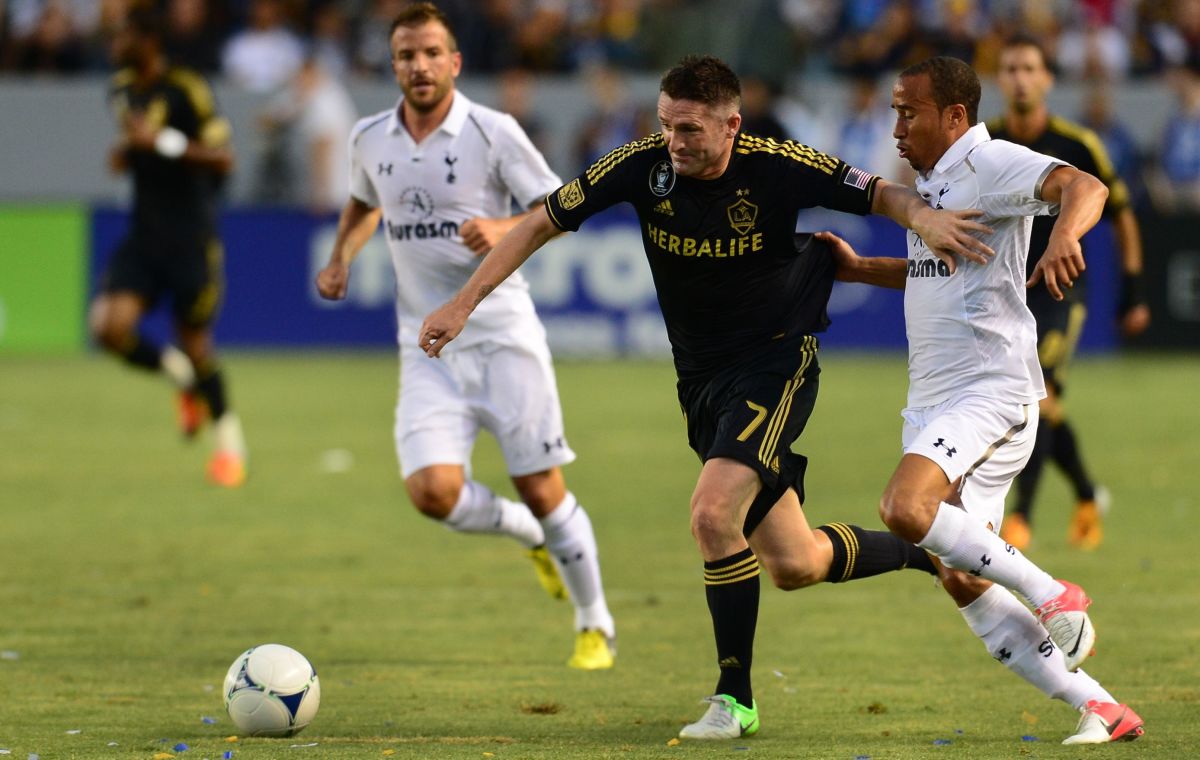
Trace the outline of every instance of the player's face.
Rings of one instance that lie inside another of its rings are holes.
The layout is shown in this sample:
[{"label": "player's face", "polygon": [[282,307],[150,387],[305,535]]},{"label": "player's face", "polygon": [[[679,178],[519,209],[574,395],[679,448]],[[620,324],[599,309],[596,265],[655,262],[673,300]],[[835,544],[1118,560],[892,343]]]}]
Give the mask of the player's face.
[{"label": "player's face", "polygon": [[696,101],[672,98],[664,93],[660,93],[658,104],[658,117],[674,170],[678,175],[700,179],[712,179],[720,176],[727,166],[732,150],[732,141],[741,123],[741,117],[732,104],[722,107],[710,106]]},{"label": "player's face", "polygon": [[911,167],[918,172],[927,172],[933,167],[957,137],[951,130],[951,106],[940,110],[933,98],[931,78],[926,74],[915,76],[900,77],[893,88],[891,107],[896,111],[896,122],[893,132],[901,158],[907,160]]},{"label": "player's face", "polygon": [[1018,46],[1005,49],[1000,56],[997,82],[1010,109],[1019,113],[1026,113],[1041,106],[1047,93],[1053,85],[1053,76],[1046,67],[1039,50],[1030,46]]},{"label": "player's face", "polygon": [[461,70],[462,60],[460,52],[452,51],[448,30],[440,23],[433,21],[415,27],[397,27],[391,39],[392,63],[396,78],[403,92],[406,104],[418,112],[428,112],[440,105],[453,89],[455,79]]}]

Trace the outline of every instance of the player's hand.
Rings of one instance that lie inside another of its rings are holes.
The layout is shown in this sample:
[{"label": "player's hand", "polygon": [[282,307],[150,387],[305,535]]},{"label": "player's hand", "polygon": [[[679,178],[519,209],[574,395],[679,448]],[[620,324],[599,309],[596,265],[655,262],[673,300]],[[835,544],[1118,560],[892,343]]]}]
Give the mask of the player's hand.
[{"label": "player's hand", "polygon": [[431,358],[437,358],[446,344],[455,338],[465,326],[470,310],[460,306],[456,300],[452,300],[437,309],[426,317],[419,332],[418,346]]},{"label": "player's hand", "polygon": [[330,300],[341,300],[346,296],[349,278],[349,266],[339,261],[332,261],[319,272],[316,279],[316,286],[321,297]]},{"label": "player's hand", "polygon": [[1151,320],[1151,314],[1148,306],[1144,304],[1139,304],[1130,308],[1120,319],[1120,326],[1121,334],[1126,338],[1134,338],[1142,334],[1149,327]]},{"label": "player's hand", "polygon": [[1035,286],[1038,282],[1044,280],[1048,291],[1054,299],[1060,301],[1064,298],[1063,287],[1070,288],[1086,268],[1080,242],[1067,236],[1057,236],[1052,234],[1046,249],[1026,283],[1027,288]]},{"label": "player's hand", "polygon": [[913,228],[933,254],[947,265],[952,273],[956,270],[955,257],[961,257],[978,264],[986,264],[995,252],[976,236],[992,234],[993,230],[985,224],[972,220],[984,213],[977,209],[949,210],[926,208],[914,221]]},{"label": "player's hand", "polygon": [[482,256],[487,254],[503,236],[511,225],[506,226],[502,220],[480,217],[476,217],[466,221],[460,229],[460,234],[465,245],[476,254]]},{"label": "player's hand", "polygon": [[125,139],[132,150],[151,151],[155,150],[155,140],[158,132],[151,127],[143,115],[139,113],[132,113],[127,116],[125,123]]},{"label": "player's hand", "polygon": [[814,233],[814,237],[829,245],[836,267],[835,278],[840,281],[857,282],[854,273],[861,259],[849,243],[832,232],[828,231]]}]

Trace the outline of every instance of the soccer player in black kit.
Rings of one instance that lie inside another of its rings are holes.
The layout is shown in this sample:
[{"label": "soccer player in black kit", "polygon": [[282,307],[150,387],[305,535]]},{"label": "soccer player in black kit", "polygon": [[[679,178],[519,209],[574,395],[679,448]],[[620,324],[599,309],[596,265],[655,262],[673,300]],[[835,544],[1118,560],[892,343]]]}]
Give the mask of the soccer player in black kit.
[{"label": "soccer player in black kit", "polygon": [[[207,414],[213,421],[215,447],[206,472],[212,482],[234,488],[245,480],[246,449],[239,419],[229,406],[224,381],[215,356],[212,329],[223,291],[222,248],[216,233],[216,199],[219,183],[233,168],[229,123],[215,111],[211,89],[197,73],[171,66],[163,50],[161,21],[153,12],[133,11],[113,40],[113,57],[123,67],[113,78],[109,97],[121,134],[109,157],[113,171],[131,171],[135,190],[130,232],[115,251],[90,310],[89,322],[93,336],[104,348],[134,366],[165,374],[179,391],[180,424],[186,436],[194,437]],[[139,330],[141,320],[162,296],[169,296],[179,347],[157,345]]]},{"label": "soccer player in black kit", "polygon": [[[1110,191],[1104,214],[1112,222],[1122,270],[1118,317],[1123,335],[1134,338],[1148,327],[1150,316],[1142,283],[1142,252],[1139,226],[1130,204],[1128,188],[1116,172],[1099,137],[1090,130],[1049,113],[1044,99],[1054,82],[1047,53],[1034,37],[1020,35],[1007,39],[1001,51],[998,83],[1007,103],[1006,113],[986,123],[992,138],[1010,141],[1065,161],[1103,181]],[[1089,476],[1074,431],[1061,400],[1066,386],[1067,370],[1086,317],[1084,277],[1079,277],[1060,302],[1042,288],[1029,289],[1027,304],[1037,323],[1039,356],[1048,395],[1040,404],[1040,424],[1032,457],[1016,481],[1016,497],[1012,512],[1004,521],[1001,537],[1021,551],[1031,542],[1032,509],[1043,466],[1049,459],[1068,477],[1077,502],[1068,528],[1068,541],[1079,548],[1094,549],[1102,542],[1102,514],[1107,507],[1108,493]],[[1054,219],[1035,216],[1031,232],[1027,270],[1030,274],[1049,241]]]},{"label": "soccer player in black kit", "polygon": [[992,251],[969,234],[986,227],[967,218],[974,213],[931,210],[916,194],[806,146],[740,133],[740,85],[735,73],[717,58],[688,56],[662,77],[658,107],[662,132],[615,149],[546,199],[546,204],[501,239],[457,296],[426,318],[418,340],[428,355],[435,356],[459,333],[475,306],[544,242],[622,200],[634,204],[672,347],[689,443],[704,463],[691,502],[691,528],[703,558],[706,595],[713,623],[720,677],[704,717],[680,731],[684,738],[725,739],[756,733],[760,724],[750,678],[762,565],[779,588],[794,589],[824,581],[842,582],[907,567],[933,571],[930,559],[914,546],[883,532],[836,523],[810,530],[801,507],[806,460],[789,449],[803,429],[816,400],[818,373],[816,334],[827,326],[826,307],[836,268],[826,243],[795,233],[798,210],[818,205],[858,214],[880,213],[915,231],[952,266],[955,254],[981,262]]}]

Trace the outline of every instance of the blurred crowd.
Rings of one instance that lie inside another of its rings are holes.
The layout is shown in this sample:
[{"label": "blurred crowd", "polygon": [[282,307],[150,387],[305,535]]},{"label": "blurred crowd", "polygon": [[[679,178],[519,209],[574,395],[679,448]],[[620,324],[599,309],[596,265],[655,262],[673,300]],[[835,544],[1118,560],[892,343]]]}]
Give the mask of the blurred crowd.
[{"label": "blurred crowd", "polygon": [[[1200,208],[1200,0],[525,0],[438,0],[456,28],[468,73],[496,75],[503,98],[526,111],[539,73],[580,73],[591,85],[597,110],[574,149],[582,165],[606,148],[653,127],[652,113],[626,105],[620,79],[626,71],[662,71],[688,52],[705,51],[726,59],[746,78],[745,111],[749,129],[839,149],[846,160],[890,174],[890,125],[879,122],[877,81],[892,71],[935,54],[952,55],[971,62],[984,77],[995,72],[1001,42],[1016,31],[1035,35],[1046,43],[1062,80],[1095,84],[1084,113],[1065,115],[1087,122],[1102,135],[1138,197],[1168,208]],[[266,104],[259,126],[264,132],[308,134],[321,144],[355,116],[344,86],[354,79],[390,78],[387,32],[391,20],[408,0],[0,0],[0,75],[66,75],[110,70],[107,41],[129,7],[149,5],[161,9],[168,28],[168,49],[175,61],[263,96]],[[1137,146],[1111,112],[1104,84],[1154,76],[1169,80],[1177,97],[1177,110],[1146,173]],[[793,90],[802,76],[815,73],[846,79],[852,105],[836,119],[807,110]],[[297,183],[280,156],[278,166],[265,165],[261,200],[284,200]],[[535,134],[539,127],[530,116],[526,128]]]}]

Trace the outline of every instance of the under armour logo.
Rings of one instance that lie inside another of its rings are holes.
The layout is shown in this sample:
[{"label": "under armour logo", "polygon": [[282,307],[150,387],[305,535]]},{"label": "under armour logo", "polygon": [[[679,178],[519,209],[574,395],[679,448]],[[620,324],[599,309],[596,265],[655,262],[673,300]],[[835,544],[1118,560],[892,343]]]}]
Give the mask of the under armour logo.
[{"label": "under armour logo", "polygon": [[578,562],[583,560],[584,554],[581,552],[577,552],[573,557],[566,555],[559,555],[558,559],[561,565],[565,566],[569,564],[573,561]]},{"label": "under armour logo", "polygon": [[984,568],[991,565],[991,559],[985,554],[980,559],[981,565],[977,568],[970,571],[970,574],[977,577],[981,575]]},{"label": "under armour logo", "polygon": [[544,452],[548,454],[555,448],[561,449],[565,447],[562,437],[558,437],[553,441],[543,441]]},{"label": "under armour logo", "polygon": [[387,175],[391,176],[393,167],[393,164],[389,163],[387,164],[379,163],[377,173],[377,175],[382,175],[386,173]]},{"label": "under armour logo", "polygon": [[945,443],[944,438],[939,438],[933,445],[933,447],[942,447],[946,449],[946,456],[949,458],[953,456],[957,449]]},{"label": "under armour logo", "polygon": [[1005,648],[1001,648],[995,655],[995,659],[1002,663],[1008,661],[1013,656],[1011,651],[1010,651]]},{"label": "under armour logo", "polygon": [[458,161],[457,157],[454,157],[447,153],[444,159],[445,162],[449,168],[448,174],[446,179],[447,183],[452,184],[456,181],[456,176],[454,172],[454,164]]}]

